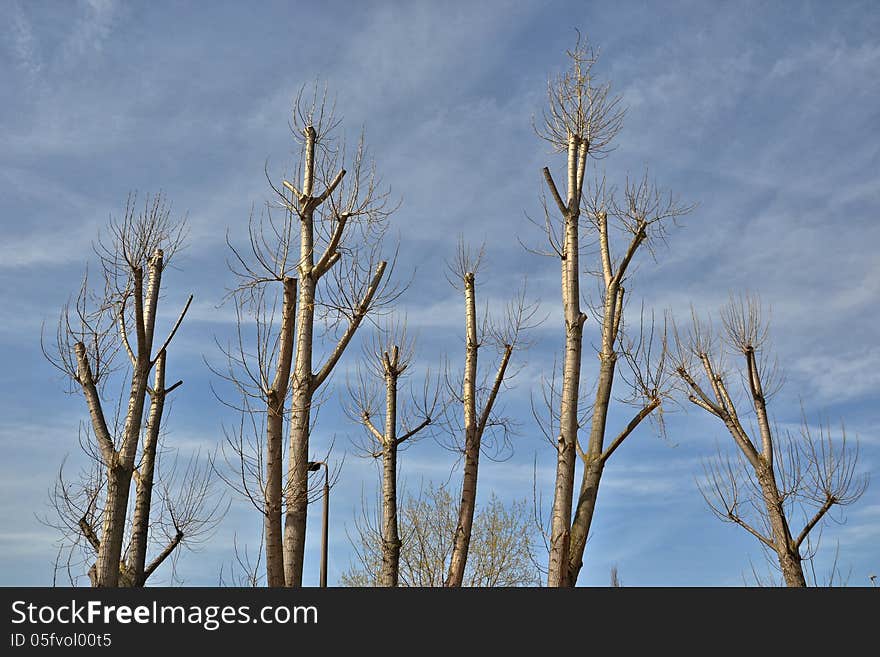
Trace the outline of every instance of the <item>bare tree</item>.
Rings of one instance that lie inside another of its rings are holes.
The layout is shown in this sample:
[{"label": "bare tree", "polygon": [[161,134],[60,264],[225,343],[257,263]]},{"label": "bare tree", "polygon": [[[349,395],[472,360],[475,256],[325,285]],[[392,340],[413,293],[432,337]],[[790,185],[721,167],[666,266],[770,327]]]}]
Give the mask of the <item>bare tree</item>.
[{"label": "bare tree", "polygon": [[[702,322],[693,314],[690,334],[681,338],[676,332],[677,358],[676,369],[691,402],[723,422],[739,451],[733,457],[721,453],[706,465],[706,476],[701,491],[709,507],[721,520],[739,525],[751,534],[775,556],[787,587],[802,587],[807,585],[803,564],[814,556],[819,542],[809,540],[835,506],[847,506],[857,501],[866,489],[868,478],[857,474],[858,446],[848,448],[846,432],[842,429],[839,441],[834,441],[829,426],[810,427],[804,414],[799,437],[773,429],[766,405],[782,384],[775,361],[768,356],[768,324],[763,321],[760,303],[755,296],[731,297],[721,314],[723,331],[717,336],[710,322]],[[731,387],[737,377],[741,380],[744,399],[738,399],[737,390]],[[792,522],[802,517],[802,528],[797,534],[792,531]],[[741,357],[742,363],[738,369],[728,365],[728,359]],[[742,422],[747,418],[755,424],[748,431]]]},{"label": "bare tree", "polygon": [[[356,385],[349,385],[351,403],[347,411],[350,418],[362,424],[367,434],[367,444],[360,447],[369,457],[382,459],[381,570],[379,580],[380,586],[393,587],[398,586],[401,543],[398,525],[397,462],[399,448],[414,439],[435,420],[438,402],[438,385],[432,391],[430,371],[426,374],[420,398],[413,396],[412,405],[399,404],[399,381],[410,369],[415,342],[407,336],[405,324],[388,324],[375,339],[365,355],[365,371],[359,368]],[[384,384],[384,423],[377,427],[373,420],[381,411],[378,401],[380,395],[375,384],[377,380]]]},{"label": "bare tree", "polygon": [[[260,437],[246,439],[240,434],[231,441],[238,453],[241,478],[238,488],[263,512],[268,586],[300,586],[302,582],[306,521],[309,496],[308,469],[311,430],[320,392],[364,318],[394,300],[399,292],[388,285],[388,261],[380,259],[380,248],[391,207],[388,192],[379,190],[379,181],[361,136],[353,153],[347,154],[344,140],[335,134],[340,122],[334,115],[334,106],[316,86],[312,97],[297,96],[290,128],[301,149],[294,182],[285,179],[279,189],[269,181],[277,198],[258,221],[252,217],[249,226],[249,254],[230,245],[234,256],[231,268],[240,281],[233,293],[241,321],[246,318],[256,324],[257,350],[246,342],[240,329],[238,344],[224,349],[230,366],[223,376],[235,385],[243,400],[240,410],[251,417],[246,426]],[[285,421],[289,435],[286,478],[283,471]],[[265,427],[260,429],[252,414],[266,412]],[[317,347],[330,345],[321,362],[316,363]],[[276,318],[279,288],[281,292],[279,327]],[[350,169],[341,168],[350,155]]]},{"label": "bare tree", "polygon": [[[475,587],[539,586],[540,575],[534,559],[535,537],[529,509],[524,499],[507,504],[492,495],[485,505],[478,509],[475,516],[468,560],[462,585]],[[399,586],[439,587],[445,584],[453,549],[453,535],[459,519],[453,497],[445,487],[428,485],[416,495],[403,494],[400,503],[400,532],[402,541]],[[355,560],[341,578],[340,583],[345,586],[379,586],[382,563],[382,535],[377,518],[365,510],[357,521],[354,534],[349,536],[356,555]]]},{"label": "bare tree", "polygon": [[[484,314],[482,322],[478,322],[476,299],[476,276],[484,250],[473,252],[461,242],[456,260],[449,268],[449,282],[463,291],[465,303],[465,351],[464,370],[460,379],[447,377],[449,391],[452,398],[460,404],[461,414],[453,410],[451,415],[452,447],[463,455],[464,462],[461,495],[446,586],[457,587],[462,585],[467,561],[476,504],[477,482],[480,453],[486,446],[482,440],[487,430],[501,434],[496,446],[505,446],[510,421],[494,412],[494,407],[502,387],[515,373],[508,368],[514,349],[522,346],[523,332],[528,328],[536,313],[536,305],[526,303],[524,290],[506,307],[504,319],[494,325],[490,322],[488,312]],[[488,373],[481,378],[478,369],[479,349],[485,344],[495,346],[500,354],[494,377],[490,379]]]},{"label": "bare tree", "polygon": [[619,588],[623,587],[623,585],[619,575],[618,567],[615,565],[611,567],[610,576],[610,582],[609,586],[612,588]]},{"label": "bare tree", "polygon": [[[660,405],[666,390],[664,337],[659,335],[659,346],[643,333],[627,338],[624,328],[625,284],[637,252],[643,249],[653,254],[655,242],[664,240],[668,223],[690,210],[662,192],[645,177],[636,181],[627,181],[621,197],[601,179],[585,190],[586,159],[605,156],[620,128],[624,112],[619,97],[610,96],[610,84],[598,82],[593,73],[597,53],[579,42],[568,54],[571,67],[548,83],[548,105],[537,133],[558,152],[567,154],[567,189],[563,198],[548,167],[542,172],[552,200],[552,210],[545,199],[543,228],[552,250],[541,254],[561,259],[565,339],[561,392],[553,380],[547,399],[551,406],[549,421],[543,421],[543,428],[557,450],[557,469],[552,512],[548,581],[549,586],[574,586],[579,574],[604,465],[627,436]],[[598,244],[598,265],[588,272],[596,278],[600,301],[591,307],[599,326],[599,369],[589,425],[587,449],[581,449],[577,434],[587,419],[580,416],[583,328],[589,316],[582,310],[580,258],[585,247],[580,231],[588,231],[587,247]],[[616,372],[621,354],[633,373],[631,400],[639,409],[625,428],[606,446],[606,421]],[[572,519],[576,453],[583,462],[583,479]],[[620,253],[615,257],[614,240],[622,241]],[[557,209],[561,220],[553,218]]]},{"label": "bare tree", "polygon": [[[59,517],[55,523],[74,547],[83,539],[97,557],[89,573],[93,585],[98,587],[143,586],[149,576],[185,540],[193,541],[210,530],[219,516],[220,505],[211,506],[209,471],[191,459],[176,496],[171,494],[174,467],[163,479],[157,474],[161,428],[166,399],[183,381],[166,386],[167,350],[192,302],[191,296],[157,349],[154,339],[163,272],[183,242],[185,224],[171,219],[170,208],[161,195],[146,198],[140,212],[131,194],[121,220],[111,219],[107,236],[99,241],[95,249],[101,263],[103,290],[97,293],[89,289],[87,276],[74,303],[63,307],[52,354],[43,348],[47,358],[71,380],[73,392],[79,389],[85,397],[91,422],[81,430],[80,444],[95,463],[76,483],[66,482],[61,472],[51,500]],[[124,393],[120,395],[114,417],[107,415],[106,388],[117,366],[114,359],[122,351],[127,359],[124,387],[128,389],[128,401],[123,407]],[[158,527],[165,536],[165,544],[152,562],[146,563],[151,530]],[[159,484],[163,511],[154,515],[153,493]],[[134,506],[130,508],[131,480],[135,481]],[[146,395],[151,401],[145,418]],[[128,548],[122,552],[128,535]]]}]

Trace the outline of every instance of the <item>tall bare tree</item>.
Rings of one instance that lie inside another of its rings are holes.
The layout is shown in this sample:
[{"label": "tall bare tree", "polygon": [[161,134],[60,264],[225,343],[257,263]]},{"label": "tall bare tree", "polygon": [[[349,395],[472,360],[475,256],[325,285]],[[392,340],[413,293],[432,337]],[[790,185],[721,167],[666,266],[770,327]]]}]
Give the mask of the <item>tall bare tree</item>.
[{"label": "tall bare tree", "polygon": [[[192,301],[191,295],[159,347],[154,340],[163,272],[183,242],[185,223],[171,219],[171,210],[161,195],[146,198],[140,211],[134,195],[129,196],[121,220],[111,219],[107,235],[95,248],[101,263],[103,291],[91,292],[86,277],[74,305],[65,305],[59,321],[54,352],[43,352],[73,383],[72,391],[81,390],[87,404],[90,420],[80,444],[96,464],[77,485],[66,482],[60,475],[53,498],[60,528],[68,535],[84,539],[98,557],[89,572],[94,587],[140,586],[186,538],[194,539],[212,527],[219,507],[206,508],[210,501],[210,483],[206,472],[191,462],[184,477],[183,495],[175,502],[163,494],[163,508],[168,514],[152,515],[161,425],[166,399],[183,381],[166,386],[166,353]],[[105,391],[121,351],[127,358],[125,387],[129,390],[126,405],[121,396],[114,417],[107,415]],[[158,524],[165,529],[167,543],[148,565],[147,557],[150,529]],[[131,480],[135,482],[134,506],[130,509]],[[124,555],[123,548],[127,534],[130,542]],[[147,395],[151,400],[145,417]]]},{"label": "tall bare tree", "polygon": [[[498,430],[502,437],[500,443],[505,442],[510,422],[493,411],[502,387],[514,375],[509,366],[514,349],[521,347],[523,333],[535,316],[536,306],[525,302],[525,289],[506,307],[504,318],[494,324],[490,322],[488,312],[484,314],[482,322],[478,321],[476,298],[476,276],[484,250],[472,251],[461,242],[456,259],[449,267],[449,282],[463,291],[465,305],[465,354],[463,374],[460,379],[450,380],[448,386],[450,394],[461,406],[460,416],[455,410],[451,416],[453,435],[452,445],[463,455],[464,462],[461,495],[446,586],[457,587],[462,585],[466,567],[476,505],[477,482],[480,454],[485,445],[483,439],[485,432]],[[499,358],[493,378],[487,374],[480,378],[478,366],[479,349],[485,344],[497,347]]]},{"label": "tall bare tree", "polygon": [[[732,297],[721,313],[723,331],[717,336],[710,322],[699,320],[694,314],[690,334],[681,338],[676,333],[677,353],[676,370],[692,403],[719,419],[726,427],[738,449],[736,457],[732,458],[721,453],[706,465],[706,478],[701,490],[710,508],[721,520],[739,525],[751,534],[776,557],[779,569],[788,587],[807,586],[803,563],[814,556],[819,541],[810,542],[810,537],[834,507],[854,504],[865,491],[869,479],[857,473],[858,447],[848,448],[846,431],[841,431],[840,441],[834,441],[829,427],[811,428],[804,416],[799,437],[780,432],[772,426],[766,405],[781,384],[775,361],[769,357],[767,348],[768,324],[763,321],[760,303],[755,296]],[[738,399],[737,390],[730,386],[736,379],[741,379],[744,398]],[[795,534],[791,524],[802,516],[802,529]],[[741,358],[740,368],[728,367],[728,359]],[[747,430],[743,423],[746,418],[758,426]]]},{"label": "tall bare tree", "polygon": [[[476,511],[463,585],[473,587],[507,587],[540,585],[540,575],[535,559],[536,540],[529,507],[524,499],[506,503],[493,495]],[[417,494],[403,493],[400,502],[400,523],[401,546],[399,586],[439,587],[445,584],[453,548],[453,537],[459,519],[453,497],[445,487],[428,485]],[[355,553],[355,558],[339,582],[345,586],[381,586],[382,536],[378,520],[365,511],[356,521],[354,532],[349,536]]]},{"label": "tall bare tree", "polygon": [[[280,187],[271,184],[277,198],[262,219],[249,221],[249,254],[230,246],[235,257],[231,268],[240,280],[234,294],[240,318],[248,316],[257,323],[257,354],[242,341],[225,351],[231,365],[225,377],[234,383],[246,401],[241,409],[247,414],[266,412],[265,428],[249,427],[265,435],[265,450],[260,439],[249,457],[240,452],[242,473],[257,481],[257,490],[242,485],[264,515],[267,580],[268,586],[301,586],[309,494],[308,471],[311,427],[320,392],[366,315],[392,301],[399,292],[388,285],[388,261],[380,259],[380,248],[391,207],[388,192],[379,190],[379,181],[362,136],[352,154],[347,153],[344,140],[335,134],[340,122],[335,116],[333,103],[316,87],[310,99],[298,94],[290,123],[300,151],[293,182],[285,179]],[[289,436],[286,478],[283,469],[285,419]],[[319,363],[317,349],[326,344],[331,345]],[[275,314],[280,288],[280,327]],[[240,448],[246,443],[240,435],[236,441]],[[348,154],[351,168],[342,168]]]},{"label": "tall bare tree", "polygon": [[[393,587],[398,586],[401,543],[399,531],[397,482],[398,476],[398,450],[405,444],[414,439],[435,421],[438,402],[438,386],[432,391],[430,371],[426,374],[420,399],[413,395],[412,404],[401,404],[399,398],[399,381],[409,371],[414,351],[414,341],[407,336],[404,324],[390,324],[374,341],[365,358],[366,371],[359,369],[357,386],[350,386],[351,406],[347,409],[350,417],[363,425],[368,435],[366,445],[361,445],[362,451],[373,458],[382,458],[381,570],[379,580],[380,586]],[[375,380],[383,381],[384,389],[384,423],[377,427],[372,418],[382,413],[378,401],[380,397]]]},{"label": "tall bare tree", "polygon": [[[544,202],[544,229],[552,250],[543,254],[560,258],[565,331],[561,392],[554,388],[548,397],[559,409],[551,411],[551,425],[558,422],[558,434],[550,437],[558,452],[551,526],[548,586],[574,586],[579,573],[605,463],[626,437],[659,406],[666,388],[663,346],[654,348],[641,337],[627,338],[623,329],[626,280],[637,252],[643,248],[653,253],[653,243],[664,237],[667,224],[690,209],[666,196],[645,178],[626,182],[621,198],[600,179],[589,190],[585,189],[586,159],[605,155],[621,126],[624,112],[619,97],[610,96],[610,84],[597,81],[593,71],[597,53],[579,42],[569,53],[570,68],[548,82],[548,104],[536,132],[558,152],[567,154],[565,196],[560,192],[548,167],[542,172],[553,203]],[[590,246],[598,243],[598,265],[586,271],[597,278],[599,299],[592,309],[599,326],[599,369],[589,425],[589,439],[585,450],[578,443],[578,432],[587,419],[580,418],[583,332],[588,316],[582,308],[580,257],[585,246],[580,231],[587,229]],[[606,446],[606,423],[615,375],[621,353],[632,370],[634,399],[639,400],[639,410],[625,428]],[[583,478],[572,519],[576,453],[583,461]],[[622,240],[622,249],[615,255],[614,239]]]}]

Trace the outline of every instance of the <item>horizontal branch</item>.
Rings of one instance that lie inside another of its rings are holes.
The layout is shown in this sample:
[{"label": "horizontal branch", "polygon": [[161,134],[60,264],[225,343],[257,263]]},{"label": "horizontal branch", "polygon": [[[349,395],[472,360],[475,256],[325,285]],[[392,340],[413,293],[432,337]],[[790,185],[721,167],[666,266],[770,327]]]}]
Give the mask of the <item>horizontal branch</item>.
[{"label": "horizontal branch", "polygon": [[302,199],[302,195],[299,191],[293,184],[286,180],[285,179],[282,183],[284,187],[293,193],[296,200],[299,201]]},{"label": "horizontal branch", "polygon": [[560,211],[564,216],[568,216],[568,209],[561,197],[550,172],[549,168],[545,167],[543,169],[543,174],[552,195]]},{"label": "horizontal branch", "polygon": [[700,406],[709,412],[723,419],[724,415],[724,410],[711,401],[711,400],[688,372],[683,367],[678,369],[678,374],[696,394],[696,397],[690,394],[689,398],[692,402]]},{"label": "horizontal branch", "polygon": [[375,273],[368,286],[364,297],[358,305],[345,331],[327,360],[312,380],[313,389],[319,388],[332,371],[370,307],[387,265],[387,261],[381,261],[378,265]]},{"label": "horizontal branch", "polygon": [[699,398],[694,395],[689,395],[688,397],[689,401],[702,408],[708,412],[719,417],[721,417],[718,410],[712,405]]},{"label": "horizontal branch", "polygon": [[415,435],[431,424],[432,420],[430,417],[426,417],[421,423],[401,437],[396,440],[396,444],[399,445]]},{"label": "horizontal branch", "polygon": [[813,517],[805,526],[795,541],[795,547],[799,548],[804,541],[815,526],[837,501],[833,496],[828,496],[822,506]]},{"label": "horizontal branch", "polygon": [[639,225],[617,270],[613,277],[612,281],[619,284],[622,280],[628,267],[638,248],[646,236],[646,225],[643,220]]},{"label": "horizontal branch", "polygon": [[369,418],[368,416],[364,415],[362,418],[364,425],[368,430],[380,444],[384,444],[384,437],[382,433],[378,431],[378,430]]},{"label": "horizontal branch", "polygon": [[660,406],[661,400],[658,398],[652,400],[635,415],[624,429],[612,442],[600,457],[601,462],[605,463],[619,446],[642,421],[655,409]]},{"label": "horizontal branch", "polygon": [[177,532],[166,547],[162,551],[145,569],[143,578],[144,582],[148,579],[153,572],[161,565],[180,543],[183,538],[183,532],[178,530]]},{"label": "horizontal branch", "polygon": [[753,528],[736,514],[731,511],[728,514],[728,518],[733,522],[739,525],[745,529],[755,537],[771,549],[775,551],[776,548],[773,542],[762,534]]},{"label": "horizontal branch", "polygon": [[334,178],[325,190],[316,200],[316,205],[319,205],[325,201],[333,192],[342,180],[346,173],[346,169],[341,169]]},{"label": "horizontal branch", "polygon": [[101,400],[91,370],[85,346],[81,341],[75,344],[75,351],[78,363],[78,380],[83,390],[96,438],[106,465],[110,467],[115,463],[116,451],[105,418]]},{"label": "horizontal branch", "polygon": [[168,346],[176,333],[186,314],[193,300],[193,296],[191,293],[184,307],[174,325],[171,331],[159,350],[156,352],[156,356],[151,361],[151,366],[154,365],[159,356]]},{"label": "horizontal branch", "polygon": [[100,541],[91,525],[84,515],[79,521],[78,524],[84,536],[89,542],[95,551],[95,552],[99,552],[100,548]]},{"label": "horizontal branch", "polygon": [[319,278],[325,273],[339,260],[340,256],[337,250],[339,245],[349,216],[346,212],[338,217],[338,221],[330,240],[323,254],[315,266],[313,270],[315,278]]},{"label": "horizontal branch", "polygon": [[481,437],[487,424],[501,385],[504,379],[506,370],[513,350],[512,345],[505,345],[505,347],[499,367],[490,393],[486,401],[480,417],[477,429],[477,436]]}]

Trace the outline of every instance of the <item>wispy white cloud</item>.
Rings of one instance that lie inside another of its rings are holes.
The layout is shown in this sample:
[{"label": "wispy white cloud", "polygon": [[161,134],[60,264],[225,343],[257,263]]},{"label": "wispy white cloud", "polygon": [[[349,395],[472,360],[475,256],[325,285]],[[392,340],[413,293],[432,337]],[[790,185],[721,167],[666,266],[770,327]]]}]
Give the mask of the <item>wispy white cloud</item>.
[{"label": "wispy white cloud", "polygon": [[[486,464],[480,490],[530,497],[535,453],[539,491],[552,491],[553,453],[529,418],[528,394],[559,353],[563,332],[559,309],[558,261],[527,256],[516,240],[541,245],[524,212],[540,216],[540,167],[561,164],[531,132],[530,117],[541,110],[545,76],[572,41],[541,3],[486,3],[451,8],[423,2],[355,7],[329,21],[324,6],[307,7],[295,18],[313,29],[291,43],[285,10],[270,24],[232,5],[219,8],[207,24],[200,12],[181,7],[172,20],[155,9],[82,2],[55,9],[57,21],[37,5],[13,4],[0,38],[12,65],[0,71],[17,91],[0,110],[0,185],[3,201],[0,259],[3,346],[14,351],[11,367],[34,388],[45,386],[46,372],[19,356],[37,351],[34,329],[44,315],[50,319],[75,285],[98,227],[130,188],[167,190],[177,209],[190,211],[191,248],[179,258],[162,302],[160,332],[170,325],[189,291],[197,298],[175,344],[175,374],[187,381],[171,419],[169,440],[193,449],[215,443],[222,419],[210,399],[201,353],[214,353],[211,332],[224,339],[235,322],[231,306],[215,307],[233,278],[224,269],[226,228],[234,243],[244,243],[247,216],[269,196],[262,165],[276,178],[290,167],[293,148],[285,121],[298,86],[320,76],[337,94],[349,138],[364,124],[383,178],[405,202],[391,222],[401,239],[400,278],[416,268],[416,277],[400,308],[430,352],[419,351],[419,367],[461,354],[462,301],[441,276],[460,234],[473,243],[488,240],[487,264],[478,297],[496,311],[525,274],[550,317],[523,358],[527,365],[501,402],[525,426],[511,462]],[[774,413],[786,420],[798,417],[798,398],[832,416],[857,414],[867,467],[876,470],[875,434],[867,417],[876,404],[880,266],[874,254],[880,193],[875,178],[880,145],[864,136],[877,133],[877,88],[869,83],[879,62],[877,45],[856,28],[877,19],[841,9],[817,19],[792,10],[785,17],[804,27],[781,34],[774,7],[645,10],[643,3],[578,8],[606,51],[599,68],[612,76],[630,108],[618,151],[601,163],[612,182],[647,165],[661,183],[701,205],[652,262],[645,258],[630,284],[633,312],[643,298],[658,313],[668,307],[685,319],[692,302],[699,312],[716,311],[732,290],[757,290],[772,309],[774,345],[789,378],[789,389],[774,400]],[[692,516],[700,504],[690,474],[711,437],[727,440],[723,429],[695,414],[671,418],[670,439],[682,449],[659,458],[637,435],[606,472],[592,563],[607,582],[605,564],[625,557],[627,569],[667,569],[671,534],[715,526]],[[721,541],[712,554],[674,551],[707,581],[738,579],[743,547]],[[404,453],[400,464],[407,481],[448,479],[456,458],[428,442]],[[321,416],[317,447],[336,431],[339,455],[351,428],[337,414],[345,372],[359,357],[355,345],[342,363]],[[15,431],[38,435],[13,460],[44,459],[45,436],[72,435],[77,419],[63,428],[11,423],[3,444],[15,444]],[[349,507],[358,507],[360,486],[378,481],[371,464],[350,459],[335,495]],[[37,401],[11,383],[1,412],[25,408],[42,417],[55,417],[56,400]],[[254,529],[235,515],[206,561],[217,560],[237,529]],[[656,506],[672,498],[681,504],[676,520],[657,522]],[[587,350],[583,385],[590,386],[595,359]]]},{"label": "wispy white cloud", "polygon": [[7,7],[7,16],[8,20],[6,34],[8,45],[16,63],[24,72],[28,80],[33,80],[38,76],[43,68],[43,65],[31,24],[19,3],[14,2]]},{"label": "wispy white cloud", "polygon": [[91,52],[100,52],[105,41],[109,38],[118,10],[118,6],[115,0],[80,0],[81,12],[74,24],[64,44],[63,55],[65,63],[69,66],[84,55]]}]

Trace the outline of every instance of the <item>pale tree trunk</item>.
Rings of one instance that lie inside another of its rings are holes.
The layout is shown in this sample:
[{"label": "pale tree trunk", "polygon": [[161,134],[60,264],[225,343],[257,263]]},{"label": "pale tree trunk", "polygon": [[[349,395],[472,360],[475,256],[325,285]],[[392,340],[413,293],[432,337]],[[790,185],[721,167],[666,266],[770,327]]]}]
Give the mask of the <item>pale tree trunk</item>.
[{"label": "pale tree trunk", "polygon": [[431,424],[431,414],[435,408],[436,398],[433,404],[427,402],[420,410],[424,415],[421,422],[401,435],[398,429],[401,414],[406,425],[406,412],[398,413],[399,380],[404,371],[408,368],[412,344],[408,344],[403,330],[392,329],[389,337],[375,354],[381,365],[385,390],[385,410],[384,425],[381,431],[372,423],[372,393],[359,394],[351,391],[360,420],[381,449],[369,451],[373,458],[382,457],[382,480],[381,485],[382,507],[381,524],[379,528],[381,561],[379,568],[378,585],[385,587],[397,587],[399,582],[401,544],[398,513],[397,480],[398,472],[397,468],[399,447]]},{"label": "pale tree trunk", "polygon": [[482,437],[489,420],[493,406],[505,377],[506,371],[513,349],[512,343],[505,346],[492,388],[482,410],[477,410],[476,387],[479,343],[477,332],[475,277],[474,272],[467,272],[464,277],[466,332],[466,348],[462,395],[464,427],[464,464],[461,494],[448,574],[444,585],[448,587],[461,587],[463,582],[472,534],[476,503],[478,471]]},{"label": "pale tree trunk", "polygon": [[[556,484],[552,517],[548,586],[574,586],[582,567],[584,551],[595,511],[600,482],[608,458],[642,420],[661,404],[657,391],[645,391],[648,400],[623,431],[606,447],[607,420],[618,357],[616,346],[623,310],[624,289],[621,284],[631,260],[646,238],[648,218],[636,210],[630,244],[616,267],[611,256],[607,212],[600,210],[595,218],[598,232],[604,299],[600,330],[599,369],[586,452],[578,444],[580,375],[582,360],[583,326],[587,316],[580,310],[579,271],[579,205],[582,194],[585,163],[589,148],[586,141],[570,135],[568,147],[568,202],[563,202],[548,169],[544,170],[545,180],[566,222],[562,254],[562,288],[566,330],[566,339],[560,411]],[[576,454],[580,454],[584,467],[579,494],[572,519],[573,494]],[[631,206],[637,210],[638,198],[628,197]]]},{"label": "pale tree trunk", "polygon": [[286,586],[301,586],[304,558],[308,496],[308,456],[311,402],[313,393],[312,384],[312,339],[313,335],[315,282],[309,269],[302,267],[300,274],[299,319],[297,327],[296,361],[291,379],[293,392],[291,414],[291,428],[286,491],[286,509],[284,533],[284,565]]},{"label": "pale tree trunk", "polygon": [[766,408],[766,402],[755,356],[754,349],[748,349],[745,354],[747,363],[747,372],[762,444],[762,466],[757,472],[758,479],[766,505],[776,551],[781,570],[788,587],[805,587],[806,583],[799,548],[793,539],[783,505],[783,499],[779,492],[773,467],[773,450],[772,435]]},{"label": "pale tree trunk", "polygon": [[583,327],[587,317],[580,309],[579,273],[579,230],[580,202],[586,156],[588,145],[575,135],[570,135],[568,146],[568,201],[563,204],[548,169],[544,170],[546,180],[564,216],[564,240],[562,254],[562,292],[565,326],[565,349],[559,419],[559,435],[557,443],[557,468],[551,522],[551,536],[548,575],[548,587],[568,586],[568,569],[571,534],[570,528],[574,482],[577,436],[579,425],[578,416]]},{"label": "pale tree trunk", "polygon": [[298,310],[296,344],[290,383],[292,391],[290,441],[286,488],[283,557],[285,586],[301,587],[304,562],[308,500],[308,471],[311,406],[314,395],[330,374],[371,306],[386,268],[386,261],[380,262],[339,340],[323,365],[315,372],[313,368],[313,339],[317,283],[341,257],[339,247],[349,214],[343,213],[335,217],[336,224],[326,249],[316,262],[314,250],[314,211],[329,197],[345,175],[343,168],[319,196],[313,195],[316,175],[315,152],[317,137],[314,127],[306,126],[305,133],[306,141],[303,168],[303,188],[301,192],[286,180],[284,186],[293,192],[297,204],[300,223],[300,242]]},{"label": "pale tree trunk", "polygon": [[768,463],[758,473],[758,479],[766,506],[773,537],[773,542],[783,577],[788,587],[806,587],[806,583],[800,553],[793,540],[789,526],[783,507],[783,501],[778,489],[772,467]]},{"label": "pale tree trunk", "polygon": [[105,506],[105,518],[102,529],[102,538],[97,563],[97,576],[93,586],[100,587],[117,587],[119,583],[122,543],[128,499],[128,489],[130,485],[131,473],[118,466],[107,469],[107,502]]},{"label": "pale tree trunk", "polygon": [[[583,561],[583,555],[594,513],[605,462],[603,455],[607,419],[617,360],[615,345],[622,307],[623,290],[619,287],[614,277],[607,277],[603,312],[601,346],[599,355],[600,367],[591,421],[588,448],[584,458],[584,469],[580,491],[571,530],[570,549],[564,586],[575,586]],[[607,221],[602,220],[600,224],[600,248],[604,255],[607,251]]]},{"label": "pale tree trunk", "polygon": [[158,248],[149,261],[146,296],[143,292],[143,272],[139,267],[133,272],[134,286],[135,320],[137,337],[137,349],[133,366],[129,400],[120,448],[112,454],[111,461],[105,464],[107,468],[107,505],[98,555],[96,585],[100,587],[116,587],[119,583],[122,549],[134,462],[141,433],[148,377],[152,365],[151,356],[156,308],[161,281],[163,254]]},{"label": "pale tree trunk", "polygon": [[[606,447],[605,440],[607,419],[617,363],[617,336],[623,313],[623,283],[629,263],[648,236],[648,228],[690,211],[669,197],[669,201],[646,179],[634,184],[627,180],[622,204],[617,202],[602,180],[597,182],[585,204],[590,226],[598,230],[600,269],[590,268],[603,285],[598,375],[586,450],[579,443],[580,372],[583,362],[583,327],[587,317],[580,307],[579,226],[587,155],[601,156],[619,131],[624,113],[619,107],[619,97],[609,97],[610,84],[597,82],[591,71],[598,57],[592,48],[579,44],[568,52],[572,67],[549,83],[543,130],[538,133],[558,150],[567,152],[567,187],[564,200],[548,168],[543,169],[546,185],[563,221],[559,236],[549,222],[546,230],[551,246],[561,258],[565,342],[558,416],[559,432],[557,439],[557,469],[551,520],[548,586],[574,586],[583,562],[583,555],[593,517],[603,470],[609,457],[638,424],[658,406],[666,391],[662,357],[650,363],[651,346],[645,347],[643,334],[621,351],[633,369],[633,394],[645,402],[628,425]],[[609,212],[622,232],[630,235],[630,244],[617,263],[611,256],[608,222]],[[572,518],[576,455],[584,464],[580,490]],[[662,236],[664,228],[658,225],[656,232]],[[665,355],[665,336],[661,348]]]},{"label": "pale tree trunk", "polygon": [[153,388],[140,465],[134,472],[136,487],[136,498],[129,551],[128,571],[134,586],[143,586],[145,582],[146,557],[149,528],[150,511],[152,500],[156,452],[166,394],[165,385],[165,372],[166,352],[163,351],[156,360]]},{"label": "pale tree trunk", "polygon": [[761,439],[761,466],[756,473],[759,481],[767,510],[774,543],[780,567],[787,586],[792,587],[805,587],[806,583],[799,548],[793,539],[783,505],[783,499],[778,489],[773,466],[773,441],[766,407],[766,403],[754,349],[749,347],[745,354],[749,384]]},{"label": "pale tree trunk", "polygon": [[[142,586],[155,567],[181,542],[182,536],[174,537],[156,561],[146,566],[157,447],[166,395],[183,382],[165,388],[166,351],[192,302],[191,295],[159,350],[153,351],[158,304],[164,267],[182,243],[183,225],[174,226],[161,195],[147,201],[143,214],[136,215],[133,196],[129,198],[122,221],[111,219],[108,233],[112,241],[99,243],[95,250],[101,261],[105,294],[95,297],[84,282],[74,310],[80,327],[71,322],[73,309],[67,305],[62,312],[57,340],[58,358],[46,354],[50,361],[65,372],[82,390],[89,413],[91,428],[99,454],[101,479],[88,479],[74,500],[62,477],[58,476],[62,492],[52,501],[61,518],[71,516],[64,526],[77,529],[97,554],[87,576],[94,587]],[[113,434],[104,413],[102,393],[117,351],[129,360],[128,399],[116,399]],[[183,515],[170,512],[178,534],[198,522],[191,514],[200,511],[199,499],[189,498]],[[137,486],[133,508],[129,509],[133,477]],[[149,413],[144,416],[147,392],[151,397]],[[128,527],[131,535],[128,550],[123,544]],[[150,372],[155,367],[155,384],[150,388]],[[100,528],[95,524],[98,517],[102,518]],[[160,246],[170,249],[167,255]]]},{"label": "pale tree trunk", "polygon": [[283,292],[277,366],[273,381],[267,395],[267,439],[265,507],[265,534],[267,581],[268,587],[280,587],[285,585],[282,512],[283,492],[283,437],[285,404],[291,370],[296,312],[296,298],[297,280],[291,277],[283,279]]},{"label": "pale tree trunk", "polygon": [[398,447],[396,431],[397,421],[397,356],[395,352],[388,361],[385,373],[386,391],[386,406],[385,429],[382,449],[383,469],[382,495],[383,501],[382,542],[382,563],[379,584],[385,587],[396,587],[398,584],[401,543],[399,536],[397,508],[397,451]]},{"label": "pale tree trunk", "polygon": [[465,314],[466,322],[466,348],[462,395],[464,423],[464,468],[458,517],[446,586],[458,588],[462,585],[472,530],[476,499],[477,476],[480,452],[480,437],[477,433],[476,388],[478,345],[476,322],[475,289],[475,277],[473,272],[467,272],[464,277]]}]

